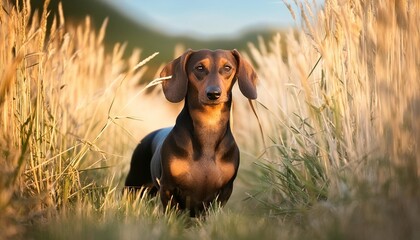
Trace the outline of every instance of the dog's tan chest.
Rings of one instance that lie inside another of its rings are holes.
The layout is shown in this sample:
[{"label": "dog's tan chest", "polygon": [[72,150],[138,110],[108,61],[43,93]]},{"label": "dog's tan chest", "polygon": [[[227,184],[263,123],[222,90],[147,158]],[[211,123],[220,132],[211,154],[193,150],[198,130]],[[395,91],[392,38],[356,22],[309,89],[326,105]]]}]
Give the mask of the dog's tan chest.
[{"label": "dog's tan chest", "polygon": [[173,159],[170,164],[170,174],[176,178],[184,175],[190,172],[191,167],[188,161],[183,160],[179,159]]},{"label": "dog's tan chest", "polygon": [[201,191],[202,189],[215,190],[223,186],[234,176],[235,172],[235,167],[233,163],[220,161],[192,161],[181,159],[171,159],[169,166],[170,173],[176,182],[185,188],[192,190],[197,189],[197,191]]}]

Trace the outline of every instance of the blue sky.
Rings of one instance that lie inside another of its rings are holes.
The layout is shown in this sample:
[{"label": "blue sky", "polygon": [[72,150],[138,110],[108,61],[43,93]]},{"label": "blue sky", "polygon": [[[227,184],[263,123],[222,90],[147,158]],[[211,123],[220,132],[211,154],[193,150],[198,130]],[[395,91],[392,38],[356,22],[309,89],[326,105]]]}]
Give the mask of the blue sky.
[{"label": "blue sky", "polygon": [[[234,36],[246,28],[263,26],[272,27],[283,27],[294,26],[295,24],[289,11],[282,0],[209,0],[205,1],[201,0],[110,0],[102,0],[109,3],[127,14],[136,20],[145,22],[150,26],[157,28],[170,34],[181,35],[193,35],[203,37]],[[293,1],[286,0],[286,2],[291,2],[294,6]]]}]

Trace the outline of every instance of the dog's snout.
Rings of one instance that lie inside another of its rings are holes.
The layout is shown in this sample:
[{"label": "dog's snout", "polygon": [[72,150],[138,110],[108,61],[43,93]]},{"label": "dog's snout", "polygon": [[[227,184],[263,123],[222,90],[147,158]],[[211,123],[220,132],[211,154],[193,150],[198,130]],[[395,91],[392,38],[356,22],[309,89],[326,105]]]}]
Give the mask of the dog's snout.
[{"label": "dog's snout", "polygon": [[222,92],[220,87],[216,86],[209,86],[209,88],[208,86],[206,90],[207,98],[210,100],[216,100],[220,98],[221,94],[221,92]]}]

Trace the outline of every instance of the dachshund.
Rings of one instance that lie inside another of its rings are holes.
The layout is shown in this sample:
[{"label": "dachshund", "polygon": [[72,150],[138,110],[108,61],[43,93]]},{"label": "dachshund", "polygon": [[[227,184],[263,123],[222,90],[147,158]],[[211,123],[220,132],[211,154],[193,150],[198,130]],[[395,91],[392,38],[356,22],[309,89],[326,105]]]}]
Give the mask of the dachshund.
[{"label": "dachshund", "polygon": [[153,195],[159,193],[164,208],[169,204],[188,211],[192,218],[201,215],[214,200],[223,205],[227,202],[232,192],[240,161],[239,150],[230,127],[230,113],[232,102],[232,88],[237,80],[242,95],[249,99],[257,99],[257,93],[256,88],[257,76],[255,71],[236,49],[231,51],[227,50],[201,50],[197,51],[189,50],[165,66],[159,75],[163,78],[172,76],[167,80],[162,82],[163,93],[168,101],[175,103],[185,100],[183,108],[177,117],[174,127],[160,129],[153,132],[144,137],[133,153],[129,172],[125,182],[125,188],[134,191],[146,188]]}]

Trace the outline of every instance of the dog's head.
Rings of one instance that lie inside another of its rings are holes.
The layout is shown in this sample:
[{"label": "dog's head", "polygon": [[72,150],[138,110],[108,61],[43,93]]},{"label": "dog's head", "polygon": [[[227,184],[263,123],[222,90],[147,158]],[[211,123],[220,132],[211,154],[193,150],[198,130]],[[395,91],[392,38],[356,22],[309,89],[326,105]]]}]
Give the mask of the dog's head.
[{"label": "dog's head", "polygon": [[199,102],[204,105],[213,105],[229,101],[231,97],[231,91],[236,79],[238,82],[240,90],[244,96],[250,99],[256,99],[257,95],[256,86],[257,76],[251,65],[243,58],[237,50],[227,51],[229,50],[202,50],[196,51],[188,50],[181,56],[165,66],[160,75],[162,77],[172,76],[172,78],[163,82],[163,91],[168,101],[173,102],[179,102],[183,100],[187,94],[195,95]]}]

